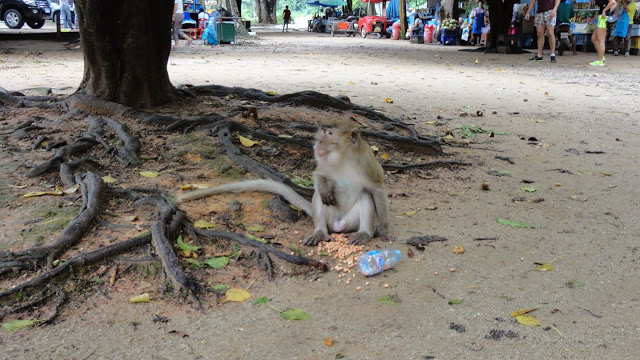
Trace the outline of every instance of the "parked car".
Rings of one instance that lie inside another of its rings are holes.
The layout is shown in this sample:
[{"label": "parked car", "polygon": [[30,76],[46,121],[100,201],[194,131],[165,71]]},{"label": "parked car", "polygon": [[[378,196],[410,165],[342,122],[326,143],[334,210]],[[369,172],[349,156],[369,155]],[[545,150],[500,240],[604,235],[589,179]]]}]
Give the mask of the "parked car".
[{"label": "parked car", "polygon": [[[60,7],[59,0],[48,0],[49,5],[51,9],[51,15],[50,19],[55,23],[59,22],[62,27],[62,22],[60,16]],[[73,2],[70,3],[71,15],[72,24],[77,25]]]},{"label": "parked car", "polygon": [[38,29],[42,27],[46,20],[50,18],[51,10],[47,0],[0,0],[0,17],[7,27],[14,29],[21,29],[25,23],[30,27],[34,29]]},{"label": "parked car", "polygon": [[366,16],[359,19],[358,24],[358,28],[362,37],[365,38],[368,34],[372,33],[388,36],[386,32],[387,24],[386,18],[379,16]]}]

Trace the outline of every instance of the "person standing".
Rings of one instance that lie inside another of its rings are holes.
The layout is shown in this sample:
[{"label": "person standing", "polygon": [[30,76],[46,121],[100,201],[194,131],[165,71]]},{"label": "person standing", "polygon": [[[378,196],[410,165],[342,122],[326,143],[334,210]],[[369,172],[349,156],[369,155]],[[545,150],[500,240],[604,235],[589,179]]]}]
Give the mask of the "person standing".
[{"label": "person standing", "polygon": [[[557,24],[561,24],[565,23],[567,24],[571,24],[571,19],[574,15],[573,6],[571,2],[566,0],[561,0],[557,10]],[[570,25],[569,27],[568,36],[572,47],[573,55],[577,55],[576,46]]]},{"label": "person standing", "polygon": [[596,49],[598,58],[595,61],[588,63],[593,66],[604,66],[605,56],[604,56],[606,48],[605,42],[607,30],[607,17],[611,15],[610,11],[614,10],[617,5],[616,0],[596,0],[596,5],[599,9],[597,20],[597,26],[592,35],[592,42]]},{"label": "person standing", "polygon": [[552,63],[556,63],[555,48],[555,35],[554,30],[556,23],[556,15],[560,0],[531,0],[531,2],[524,17],[528,20],[529,16],[537,1],[538,5],[538,9],[535,15],[534,24],[536,28],[537,36],[537,54],[529,60],[536,61],[543,61],[543,51],[545,43],[545,27],[547,32],[551,54],[550,55],[550,60]]},{"label": "person standing", "polygon": [[172,49],[177,49],[179,42],[179,36],[187,40],[187,46],[189,46],[194,39],[187,35],[182,29],[182,23],[184,19],[184,8],[182,0],[174,0],[174,9],[172,18],[173,24],[173,36],[175,43]]},{"label": "person standing", "polygon": [[62,21],[63,27],[67,29],[73,30],[73,24],[71,11],[70,6],[70,0],[61,0],[60,3],[60,10],[59,15]]},{"label": "person standing", "polygon": [[613,41],[614,56],[618,56],[621,42],[624,42],[625,46],[624,52],[624,56],[630,56],[630,36],[634,17],[636,10],[636,2],[629,0],[622,0],[621,3],[622,8],[620,16],[618,18],[614,32],[614,43]]},{"label": "person standing", "polygon": [[485,23],[485,15],[488,15],[488,13],[483,6],[484,4],[482,0],[478,0],[478,7],[474,8],[469,16],[474,19],[472,28],[472,32],[474,41],[474,45],[479,45],[481,40],[482,33],[482,29]]},{"label": "person standing", "polygon": [[285,10],[283,12],[283,20],[284,20],[283,24],[283,28],[282,32],[285,32],[285,27],[286,25],[286,30],[288,33],[288,25],[290,21],[290,17],[291,13],[287,6],[285,6]]}]

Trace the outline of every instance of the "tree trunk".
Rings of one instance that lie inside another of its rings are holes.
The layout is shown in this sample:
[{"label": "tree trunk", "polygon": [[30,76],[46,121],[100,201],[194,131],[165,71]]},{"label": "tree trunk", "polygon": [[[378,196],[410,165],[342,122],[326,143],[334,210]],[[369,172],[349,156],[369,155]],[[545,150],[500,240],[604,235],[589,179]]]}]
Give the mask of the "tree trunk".
[{"label": "tree trunk", "polygon": [[514,0],[488,0],[490,24],[491,29],[490,32],[490,39],[488,47],[491,49],[497,49],[500,34],[506,35],[509,28],[513,12],[513,6],[515,2]]},{"label": "tree trunk", "polygon": [[258,22],[258,23],[262,23],[264,15],[263,15],[261,3],[263,2],[260,0],[254,0],[254,5],[255,17],[257,18]]},{"label": "tree trunk", "polygon": [[240,11],[238,7],[237,2],[236,0],[227,0],[227,4],[226,7],[229,13],[234,17],[240,17]]},{"label": "tree trunk", "polygon": [[269,13],[271,22],[269,23],[276,24],[277,24],[276,4],[276,0],[267,0],[268,12]]},{"label": "tree trunk", "polygon": [[260,8],[259,15],[260,13],[259,21],[262,25],[263,24],[269,23],[270,16],[267,5],[267,0],[260,0]]},{"label": "tree trunk", "polygon": [[177,92],[170,82],[167,69],[168,58],[170,53],[171,19],[174,1],[170,0],[75,0],[75,10],[79,23],[80,34],[84,56],[84,75],[77,92],[95,96],[107,100],[131,106],[144,108],[163,104],[174,99]]}]

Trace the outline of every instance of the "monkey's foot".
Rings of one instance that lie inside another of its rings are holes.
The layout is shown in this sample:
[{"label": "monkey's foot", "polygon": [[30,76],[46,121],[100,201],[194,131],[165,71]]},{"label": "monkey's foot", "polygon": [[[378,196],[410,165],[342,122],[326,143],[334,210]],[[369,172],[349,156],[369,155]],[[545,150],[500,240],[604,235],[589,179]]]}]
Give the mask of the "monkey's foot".
[{"label": "monkey's foot", "polygon": [[328,234],[324,233],[321,231],[317,231],[309,237],[304,241],[304,245],[309,246],[315,246],[321,241],[331,241],[332,239]]},{"label": "monkey's foot", "polygon": [[349,238],[350,238],[349,244],[354,245],[363,245],[369,241],[372,237],[371,235],[365,232],[356,232],[358,233],[353,233],[349,234]]}]

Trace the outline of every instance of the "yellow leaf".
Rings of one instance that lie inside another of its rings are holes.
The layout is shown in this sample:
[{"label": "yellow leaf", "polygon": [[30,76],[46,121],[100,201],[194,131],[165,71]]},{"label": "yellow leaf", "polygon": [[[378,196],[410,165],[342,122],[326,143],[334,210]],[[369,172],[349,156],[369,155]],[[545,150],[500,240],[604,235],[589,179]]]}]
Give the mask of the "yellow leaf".
[{"label": "yellow leaf", "polygon": [[105,183],[112,184],[117,182],[118,180],[114,178],[109,174],[109,175],[102,177],[102,178]]},{"label": "yellow leaf", "polygon": [[199,220],[197,220],[194,224],[195,227],[200,229],[204,229],[215,228],[215,224],[203,219]]},{"label": "yellow leaf", "polygon": [[390,98],[386,98],[385,101],[385,103],[393,103],[393,100]]},{"label": "yellow leaf", "polygon": [[148,293],[143,293],[143,294],[130,298],[130,303],[148,303],[150,299]]},{"label": "yellow leaf", "polygon": [[379,156],[383,159],[387,160],[389,157],[389,155],[387,154],[382,154]]},{"label": "yellow leaf", "polygon": [[23,195],[23,197],[31,197],[47,195],[62,195],[63,193],[62,189],[60,186],[56,186],[56,190],[55,191],[37,192],[30,192],[26,194]]},{"label": "yellow leaf", "polygon": [[226,301],[240,302],[248,300],[251,296],[251,294],[247,291],[243,289],[235,288],[230,288],[226,293]]},{"label": "yellow leaf", "polygon": [[479,62],[479,61],[477,58],[475,61],[475,64],[478,64]]},{"label": "yellow leaf", "polygon": [[144,177],[150,178],[154,178],[160,175],[158,174],[160,173],[153,171],[144,171],[140,172],[140,175]]},{"label": "yellow leaf", "polygon": [[497,71],[502,71],[502,69],[500,68],[498,68]]},{"label": "yellow leaf", "polygon": [[331,347],[333,345],[333,341],[331,337],[329,337],[324,339],[324,344],[327,346]]},{"label": "yellow leaf", "polygon": [[354,85],[355,83],[353,81],[349,81],[349,85]]},{"label": "yellow leaf", "polygon": [[179,188],[182,190],[189,190],[193,188],[193,185],[191,184],[187,184],[182,186]]},{"label": "yellow leaf", "polygon": [[412,210],[414,211],[405,211],[404,214],[409,216],[414,215],[417,213],[417,210]]},{"label": "yellow leaf", "polygon": [[257,143],[247,138],[242,136],[238,136],[240,142],[243,146],[247,147],[251,147]]},{"label": "yellow leaf", "polygon": [[267,95],[271,96],[275,96],[277,93],[274,91],[269,91],[268,90]]},{"label": "yellow leaf", "polygon": [[541,264],[532,271],[553,271],[554,269],[554,267],[550,264]]},{"label": "yellow leaf", "polygon": [[451,135],[447,135],[443,138],[449,140],[454,140],[455,138]]},{"label": "yellow leaf", "polygon": [[527,326],[538,326],[542,325],[542,322],[538,319],[530,315],[516,315],[516,320],[520,323]]},{"label": "yellow leaf", "polygon": [[455,246],[452,252],[455,254],[463,254],[465,251],[464,247],[460,246]]},{"label": "yellow leaf", "polygon": [[515,317],[519,315],[523,315],[534,311],[538,309],[536,308],[531,308],[529,309],[521,309],[517,310],[510,315],[513,317]]},{"label": "yellow leaf", "polygon": [[426,123],[426,124],[431,125],[435,124],[437,122],[435,121],[429,121],[427,122]]}]

